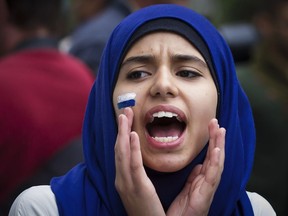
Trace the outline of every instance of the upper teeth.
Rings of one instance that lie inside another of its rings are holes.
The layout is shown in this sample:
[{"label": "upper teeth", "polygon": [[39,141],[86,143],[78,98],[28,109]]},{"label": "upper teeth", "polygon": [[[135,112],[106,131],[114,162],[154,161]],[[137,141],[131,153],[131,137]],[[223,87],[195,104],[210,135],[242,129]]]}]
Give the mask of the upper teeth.
[{"label": "upper teeth", "polygon": [[153,113],[153,117],[158,117],[159,118],[166,117],[170,118],[179,116],[178,115],[178,114],[170,112],[160,111],[159,112]]}]

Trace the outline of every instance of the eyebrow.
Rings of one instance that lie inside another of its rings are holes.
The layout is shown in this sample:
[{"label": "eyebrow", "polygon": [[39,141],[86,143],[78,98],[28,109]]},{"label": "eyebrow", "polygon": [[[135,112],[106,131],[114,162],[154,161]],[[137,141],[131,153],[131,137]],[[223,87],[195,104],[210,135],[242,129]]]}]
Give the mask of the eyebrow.
[{"label": "eyebrow", "polygon": [[199,66],[203,67],[204,68],[209,70],[207,63],[201,59],[196,56],[192,55],[181,54],[177,54],[172,56],[172,60],[175,62],[191,62],[199,64]]},{"label": "eyebrow", "polygon": [[[205,61],[202,60],[196,56],[192,55],[180,54],[176,54],[172,56],[172,61],[175,62],[192,62],[198,64],[199,64],[199,66],[209,70],[208,66]],[[122,67],[128,64],[135,63],[139,63],[143,64],[155,61],[155,57],[152,55],[141,55],[137,56],[132,56],[123,61],[122,65],[121,63],[121,67]]]},{"label": "eyebrow", "polygon": [[122,65],[121,63],[121,67],[122,67],[128,64],[135,63],[146,63],[154,61],[154,57],[151,55],[140,55],[138,56],[132,56],[123,61]]}]

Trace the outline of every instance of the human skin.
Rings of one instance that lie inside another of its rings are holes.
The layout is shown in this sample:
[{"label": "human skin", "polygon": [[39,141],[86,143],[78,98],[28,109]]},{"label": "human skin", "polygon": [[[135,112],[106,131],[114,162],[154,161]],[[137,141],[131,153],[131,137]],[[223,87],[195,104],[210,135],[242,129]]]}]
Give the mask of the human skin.
[{"label": "human skin", "polygon": [[[204,163],[194,168],[183,190],[173,202],[168,211],[168,215],[207,215],[215,192],[219,183],[223,169],[224,159],[225,128],[220,128],[216,119],[217,91],[209,70],[201,54],[186,40],[180,36],[172,33],[157,32],[147,35],[135,43],[126,55],[123,61],[113,95],[113,102],[115,111],[118,118],[118,134],[115,146],[116,176],[115,186],[129,215],[153,214],[158,215],[166,215],[152,183],[146,174],[143,164],[152,169],[163,172],[172,172],[177,171],[185,167],[196,157],[209,140],[209,149]],[[160,111],[176,113],[184,124],[175,123],[174,126],[148,131],[145,125],[152,120],[151,114]],[[127,92],[136,92],[136,107],[117,110],[117,96]],[[175,137],[164,140],[152,138],[154,135],[158,137]]]}]

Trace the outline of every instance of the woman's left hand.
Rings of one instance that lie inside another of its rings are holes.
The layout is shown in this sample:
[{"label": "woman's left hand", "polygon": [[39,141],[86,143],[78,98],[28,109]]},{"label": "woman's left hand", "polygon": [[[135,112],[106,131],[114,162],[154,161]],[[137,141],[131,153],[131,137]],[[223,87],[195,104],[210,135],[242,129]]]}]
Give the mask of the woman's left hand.
[{"label": "woman's left hand", "polygon": [[225,151],[224,147],[225,145],[225,132],[226,132],[224,128],[219,128],[218,122],[216,119],[212,119],[209,124],[209,133],[210,137],[208,151],[205,159],[203,165],[199,165],[194,168],[189,177],[187,181],[185,186],[181,192],[176,198],[171,205],[167,213],[168,216],[172,216],[179,215],[183,216],[187,215],[199,216],[208,215],[209,210],[215,193],[219,184],[223,170],[224,165]]}]

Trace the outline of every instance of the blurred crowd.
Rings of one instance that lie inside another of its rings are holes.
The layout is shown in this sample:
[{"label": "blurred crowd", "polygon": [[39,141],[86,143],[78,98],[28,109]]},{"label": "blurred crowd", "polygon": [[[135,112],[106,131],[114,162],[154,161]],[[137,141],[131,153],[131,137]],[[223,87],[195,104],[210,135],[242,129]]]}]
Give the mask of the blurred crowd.
[{"label": "blurred crowd", "polygon": [[175,3],[194,8],[211,19],[229,43],[236,63],[238,76],[251,103],[254,115],[257,135],[254,167],[247,190],[256,191],[269,201],[278,215],[288,215],[288,149],[287,135],[288,130],[288,0],[261,0],[249,1],[233,0],[229,1],[221,0],[214,1],[172,0],[62,0],[0,0],[0,158],[2,162],[0,166],[0,215],[6,215],[11,203],[22,190],[33,185],[48,184],[51,177],[63,174],[75,164],[82,160],[81,131],[86,104],[89,92],[97,73],[102,52],[110,34],[117,24],[129,14],[139,8],[158,3]]},{"label": "blurred crowd", "polygon": [[82,161],[81,132],[85,109],[89,93],[94,80],[91,70],[82,62],[78,59],[58,51],[58,40],[64,32],[62,4],[60,0],[0,0],[1,15],[0,26],[0,98],[1,102],[0,109],[0,158],[1,162],[0,169],[0,215],[8,215],[8,211],[15,197],[26,188],[36,184],[48,184],[52,176],[63,174],[74,165]]}]

